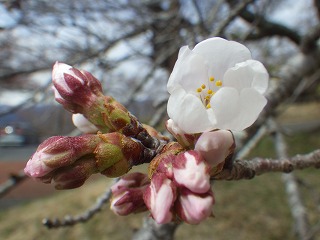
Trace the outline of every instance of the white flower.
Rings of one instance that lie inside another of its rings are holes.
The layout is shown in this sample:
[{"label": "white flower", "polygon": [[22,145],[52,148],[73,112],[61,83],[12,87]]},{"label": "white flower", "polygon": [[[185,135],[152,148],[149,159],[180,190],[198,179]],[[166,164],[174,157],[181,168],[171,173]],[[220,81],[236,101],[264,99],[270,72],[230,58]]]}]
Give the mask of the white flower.
[{"label": "white flower", "polygon": [[170,117],[180,129],[187,133],[196,133],[218,129],[227,129],[236,131],[240,131],[248,127],[255,121],[268,100],[262,94],[266,91],[268,84],[268,73],[264,66],[259,62],[251,59],[250,51],[246,47],[239,43],[219,38],[211,38],[197,44],[192,51],[186,45],[180,49],[178,59],[170,76],[167,87],[170,94],[167,110]]}]

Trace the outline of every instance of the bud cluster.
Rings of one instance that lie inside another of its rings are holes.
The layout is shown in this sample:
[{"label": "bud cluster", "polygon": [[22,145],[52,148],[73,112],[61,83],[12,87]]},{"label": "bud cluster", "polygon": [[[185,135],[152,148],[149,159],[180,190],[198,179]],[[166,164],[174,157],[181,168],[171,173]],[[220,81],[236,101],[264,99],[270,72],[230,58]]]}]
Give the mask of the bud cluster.
[{"label": "bud cluster", "polygon": [[212,207],[214,203],[214,196],[210,184],[210,167],[199,153],[193,150],[185,151],[176,155],[163,153],[165,154],[159,156],[162,160],[155,163],[157,166],[153,172],[151,178],[151,182],[144,194],[144,200],[153,217],[157,223],[167,223],[171,221],[183,221],[192,224],[197,224],[212,215]]},{"label": "bud cluster", "polygon": [[193,150],[183,151],[179,144],[171,144],[171,146],[166,148],[150,163],[149,176],[141,173],[134,173],[126,175],[119,180],[111,189],[113,195],[111,203],[111,208],[117,215],[126,215],[142,211],[149,210],[152,216],[157,223],[162,224],[174,221],[183,221],[190,224],[197,224],[204,220],[212,215],[212,207],[214,203],[214,196],[210,184],[210,167],[199,153]]},{"label": "bud cluster", "polygon": [[[231,157],[235,147],[233,136],[231,132],[226,130],[217,130],[200,133],[187,133],[180,129],[174,121],[169,119],[166,124],[168,131],[176,138],[177,142],[171,142],[150,126],[141,124],[124,106],[111,97],[103,95],[101,83],[91,74],[85,71],[81,71],[66,64],[56,62],[54,66],[52,75],[55,95],[56,100],[63,105],[65,109],[73,113],[72,119],[76,127],[85,134],[74,137],[55,136],[44,141],[29,160],[25,168],[25,172],[28,176],[46,183],[53,183],[57,189],[67,189],[79,187],[93,174],[100,173],[108,177],[122,177],[111,189],[112,193],[111,208],[117,215],[124,215],[149,210],[156,222],[161,224],[173,221],[183,221],[190,224],[197,224],[212,215],[212,207],[215,201],[210,182],[210,178],[221,171],[227,158]],[[127,173],[132,167],[144,163],[149,163],[149,175],[141,173]]]},{"label": "bud cluster", "polygon": [[109,177],[119,177],[126,173],[134,166],[146,161],[154,155],[154,151],[146,148],[137,140],[127,137],[120,133],[115,132],[104,134],[87,134],[75,137],[68,137],[58,136],[49,138],[42,143],[27,163],[25,169],[25,173],[32,178],[38,179],[46,183],[54,183],[57,189],[68,189],[78,187],[82,185],[88,177],[95,173],[100,173]]}]

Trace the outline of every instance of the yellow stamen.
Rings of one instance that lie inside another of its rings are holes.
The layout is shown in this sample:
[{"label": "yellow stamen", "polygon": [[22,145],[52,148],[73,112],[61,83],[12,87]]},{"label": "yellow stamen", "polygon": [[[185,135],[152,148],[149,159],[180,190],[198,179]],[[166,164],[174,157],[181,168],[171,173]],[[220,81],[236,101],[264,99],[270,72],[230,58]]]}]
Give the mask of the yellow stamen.
[{"label": "yellow stamen", "polygon": [[223,81],[219,80],[216,82],[216,86],[221,87],[222,86],[222,82]]},{"label": "yellow stamen", "polygon": [[199,93],[203,92],[202,91],[202,88],[198,88],[197,91]]},{"label": "yellow stamen", "polygon": [[205,100],[208,100],[209,101],[211,97],[212,96],[207,96],[206,95]]},{"label": "yellow stamen", "polygon": [[213,92],[210,88],[207,92],[210,96]]},{"label": "yellow stamen", "polygon": [[212,82],[215,80],[214,77],[210,77],[209,80]]},{"label": "yellow stamen", "polygon": [[208,103],[206,107],[207,109],[211,108],[210,102],[209,104]]},{"label": "yellow stamen", "polygon": [[206,87],[205,83],[204,85],[203,83],[201,86],[202,89],[205,89]]}]

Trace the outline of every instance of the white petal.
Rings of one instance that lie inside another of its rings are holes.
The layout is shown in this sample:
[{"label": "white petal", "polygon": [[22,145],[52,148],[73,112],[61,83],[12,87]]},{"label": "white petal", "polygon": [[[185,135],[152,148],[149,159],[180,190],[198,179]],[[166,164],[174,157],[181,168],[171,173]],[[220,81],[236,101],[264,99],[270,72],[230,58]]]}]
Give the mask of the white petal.
[{"label": "white petal", "polygon": [[199,88],[202,84],[206,84],[208,79],[208,67],[205,63],[204,59],[199,55],[192,53],[189,49],[185,49],[179,58],[169,79],[167,86],[168,92],[172,94],[172,93],[177,87],[181,87],[188,92],[192,92],[196,93],[197,88]]},{"label": "white petal", "polygon": [[210,103],[216,118],[217,123],[215,127],[219,129],[232,129],[230,124],[237,115],[238,115],[239,111],[239,94],[237,90],[233,88],[227,87],[223,87],[212,97]]},{"label": "white petal", "polygon": [[167,89],[170,94],[173,90],[174,90],[181,80],[182,76],[180,73],[180,71],[183,67],[183,63],[185,59],[185,57],[191,53],[191,51],[188,46],[182,46],[179,51],[178,58],[175,64],[172,72],[170,75],[167,85]]},{"label": "white petal", "polygon": [[245,89],[241,91],[240,100],[240,112],[230,125],[230,129],[236,131],[240,131],[252,125],[256,120],[263,109],[267,102],[266,98],[256,91],[257,90],[251,89]]},{"label": "white petal", "polygon": [[234,87],[240,91],[245,88],[253,88],[262,94],[267,90],[269,77],[267,71],[263,65],[263,64],[258,61],[252,60],[247,60],[247,61],[236,64],[236,66],[232,68],[228,69],[224,76],[223,85],[227,87]]},{"label": "white petal", "polygon": [[182,89],[176,89],[169,98],[167,108],[168,114],[171,119],[175,122],[180,129],[187,133],[195,133],[202,132],[208,130],[212,130],[215,120],[214,118],[209,119],[209,116],[213,117],[209,112],[213,110],[208,110],[204,106],[199,98],[192,94],[188,94]]},{"label": "white petal", "polygon": [[97,133],[98,129],[98,128],[94,125],[86,118],[81,114],[73,114],[72,117],[73,124],[82,132],[85,133]]},{"label": "white petal", "polygon": [[211,38],[197,44],[193,50],[193,52],[198,54],[202,56],[206,60],[209,67],[209,73],[208,71],[209,76],[213,76],[216,79],[223,79],[224,74],[228,68],[235,66],[235,64],[241,62],[251,59],[251,54],[249,50],[243,45],[239,43],[233,41],[229,41],[221,38]]}]

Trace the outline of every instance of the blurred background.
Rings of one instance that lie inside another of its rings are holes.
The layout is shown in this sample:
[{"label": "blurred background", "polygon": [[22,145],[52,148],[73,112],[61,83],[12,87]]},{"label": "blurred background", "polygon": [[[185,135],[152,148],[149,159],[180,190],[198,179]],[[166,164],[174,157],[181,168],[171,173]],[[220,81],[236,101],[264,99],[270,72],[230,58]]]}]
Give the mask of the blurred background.
[{"label": "blurred background", "polygon": [[[168,97],[166,83],[176,60],[180,46],[188,45],[192,48],[195,44],[209,37],[218,36],[243,43],[251,50],[253,58],[263,62],[271,76],[270,91],[285,86],[282,96],[268,113],[275,116],[286,134],[290,155],[308,152],[320,147],[320,67],[319,59],[315,58],[306,71],[299,61],[302,56],[311,58],[320,48],[319,36],[320,0],[162,0],[68,0],[0,0],[0,181],[5,185],[10,177],[17,176],[40,142],[51,136],[75,134],[70,114],[55,102],[51,82],[51,69],[56,60],[88,71],[101,81],[106,94],[114,97],[123,104],[142,121],[163,130],[163,125],[166,119],[166,104]],[[128,239],[141,224],[143,215],[133,216],[126,218],[115,216],[107,209],[88,224],[50,231],[41,226],[41,219],[47,217],[62,217],[66,214],[74,214],[86,209],[109,184],[109,180],[98,176],[93,178],[81,189],[61,193],[46,185],[27,180],[2,195],[0,202],[0,239]],[[214,183],[217,202],[214,212],[217,216],[198,226],[183,226],[178,229],[177,239],[296,239],[293,223],[280,174],[271,174],[249,181]],[[301,187],[312,231],[307,239],[320,239],[320,198],[319,171],[307,170],[297,174],[297,181]],[[265,137],[249,157],[276,157],[270,137]],[[289,74],[297,68],[299,73]],[[121,229],[124,223],[127,231]]]}]

